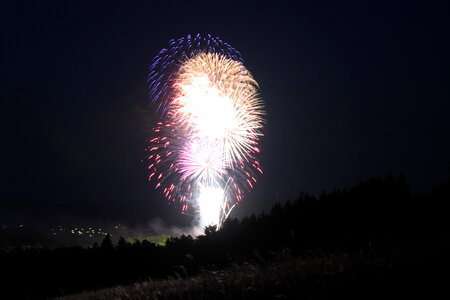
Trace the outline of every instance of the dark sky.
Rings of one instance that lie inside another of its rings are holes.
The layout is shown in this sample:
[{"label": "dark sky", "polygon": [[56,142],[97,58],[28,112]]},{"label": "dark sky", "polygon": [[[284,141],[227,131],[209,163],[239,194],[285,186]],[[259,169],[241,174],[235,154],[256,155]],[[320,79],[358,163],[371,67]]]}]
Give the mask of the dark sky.
[{"label": "dark sky", "polygon": [[173,212],[146,180],[143,149],[152,121],[145,80],[151,60],[169,40],[191,33],[209,33],[220,37],[242,52],[246,65],[259,83],[268,110],[262,157],[265,174],[242,207],[244,214],[272,204],[277,195],[281,199],[297,197],[301,191],[314,193],[347,187],[370,177],[404,173],[414,192],[425,192],[447,178],[450,159],[450,33],[448,8],[425,1],[400,4],[380,1],[347,1],[343,3],[308,1],[287,5],[280,1],[244,3],[222,1],[217,6],[214,1],[194,4],[189,1],[92,1],[27,1],[20,4],[10,1],[1,8],[1,145],[2,173],[0,203],[29,202],[38,203],[59,202],[102,207],[115,207],[117,213],[156,216]]}]

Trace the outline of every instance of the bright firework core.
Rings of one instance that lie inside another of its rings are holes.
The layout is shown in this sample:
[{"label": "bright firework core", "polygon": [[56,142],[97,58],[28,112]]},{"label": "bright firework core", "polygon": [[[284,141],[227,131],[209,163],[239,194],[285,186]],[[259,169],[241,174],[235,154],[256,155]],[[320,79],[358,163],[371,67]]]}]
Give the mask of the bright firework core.
[{"label": "bright firework core", "polygon": [[[151,140],[149,160],[151,160],[149,179],[154,178],[158,181],[156,188],[161,188],[167,199],[176,203],[181,203],[183,212],[198,214],[202,226],[216,225],[218,229],[236,204],[243,199],[244,192],[249,191],[256,182],[257,173],[262,173],[258,159],[259,148],[258,144],[263,122],[263,103],[258,93],[257,84],[248,70],[243,66],[242,62],[226,55],[200,51],[179,59],[176,73],[169,75],[170,81],[160,82],[158,78],[164,78],[155,66],[165,66],[175,61],[162,50],[161,56],[157,56],[151,73],[155,79],[151,85],[159,106],[164,108],[163,119],[153,131],[158,135]],[[169,95],[159,99],[159,95]]]},{"label": "bright firework core", "polygon": [[237,113],[230,98],[221,94],[219,90],[211,83],[206,74],[199,77],[193,77],[191,83],[181,86],[183,93],[177,100],[176,104],[180,106],[178,113],[190,117],[189,124],[198,135],[207,138],[225,138],[228,132],[236,128],[238,124],[236,120]]},{"label": "bright firework core", "polygon": [[231,166],[227,160],[225,147],[226,137],[237,125],[236,117],[237,113],[230,98],[219,91],[209,79],[205,73],[198,76],[192,76],[188,82],[180,85],[180,96],[173,102],[178,108],[177,113],[180,117],[187,120],[186,126],[193,133],[193,137],[187,146],[188,150],[181,162],[181,170],[190,176],[194,175],[197,179],[199,184],[199,193],[197,204],[201,226],[220,226],[223,205],[225,200],[224,187],[220,188],[215,186],[220,186],[222,177],[225,172],[225,168]]},{"label": "bright firework core", "polygon": [[220,219],[221,207],[223,204],[225,195],[223,190],[219,188],[205,187],[200,189],[200,194],[198,198],[199,213],[200,213],[201,226],[207,226],[216,225],[220,224]]}]

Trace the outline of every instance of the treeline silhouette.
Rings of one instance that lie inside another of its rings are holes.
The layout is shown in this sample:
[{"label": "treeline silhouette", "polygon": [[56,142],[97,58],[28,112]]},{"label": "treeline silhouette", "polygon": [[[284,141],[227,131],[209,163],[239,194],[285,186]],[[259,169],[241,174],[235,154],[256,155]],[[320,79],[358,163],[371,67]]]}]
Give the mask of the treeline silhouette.
[{"label": "treeline silhouette", "polygon": [[164,278],[168,276],[187,276],[195,274],[206,268],[222,268],[234,263],[263,260],[268,261],[279,259],[280,253],[287,251],[293,255],[319,256],[336,251],[356,252],[368,244],[383,247],[449,240],[447,207],[450,196],[450,180],[434,189],[430,194],[418,196],[412,196],[404,178],[400,177],[376,178],[361,182],[351,189],[324,193],[318,197],[302,193],[297,200],[277,204],[267,213],[238,220],[230,219],[225,222],[220,230],[216,231],[214,227],[205,227],[205,234],[195,238],[189,236],[171,237],[164,246],[158,246],[145,240],[129,243],[122,237],[115,244],[108,235],[100,245],[94,244],[91,248],[76,247],[53,249],[45,248],[17,249],[7,252],[0,252],[0,258],[2,291],[0,297],[13,298],[34,298],[56,296],[134,282],[151,278]]}]

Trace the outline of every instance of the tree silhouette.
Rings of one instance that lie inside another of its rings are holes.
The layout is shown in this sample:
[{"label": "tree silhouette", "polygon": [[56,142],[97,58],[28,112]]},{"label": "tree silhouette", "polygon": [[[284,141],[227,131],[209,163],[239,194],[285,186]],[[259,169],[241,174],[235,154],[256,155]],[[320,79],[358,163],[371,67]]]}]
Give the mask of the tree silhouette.
[{"label": "tree silhouette", "polygon": [[204,232],[205,236],[209,238],[210,237],[214,235],[214,234],[217,230],[217,226],[215,225],[209,225],[211,226],[206,226],[204,230]]},{"label": "tree silhouette", "polygon": [[120,237],[117,244],[117,250],[120,252],[125,250],[129,247],[129,243],[127,242],[126,241],[123,237]]},{"label": "tree silhouette", "polygon": [[107,234],[101,243],[101,244],[100,248],[104,251],[109,252],[113,251],[113,245],[111,237],[109,234]]}]

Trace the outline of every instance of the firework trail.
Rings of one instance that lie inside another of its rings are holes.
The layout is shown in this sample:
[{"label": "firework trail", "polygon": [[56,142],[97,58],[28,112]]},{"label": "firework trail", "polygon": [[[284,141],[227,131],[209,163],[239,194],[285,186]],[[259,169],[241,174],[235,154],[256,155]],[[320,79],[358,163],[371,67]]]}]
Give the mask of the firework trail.
[{"label": "firework trail", "polygon": [[149,180],[156,179],[156,189],[160,189],[167,199],[181,205],[183,212],[199,214],[201,225],[221,225],[238,202],[242,200],[245,192],[252,189],[257,180],[257,174],[262,172],[257,156],[260,151],[258,144],[262,133],[264,109],[263,102],[259,96],[257,83],[243,64],[243,60],[239,52],[216,37],[197,35],[193,37],[189,35],[177,40],[171,40],[169,48],[161,50],[151,65],[148,80],[151,98],[161,115],[161,120],[154,128],[155,137],[150,140],[148,148],[149,172]]}]

